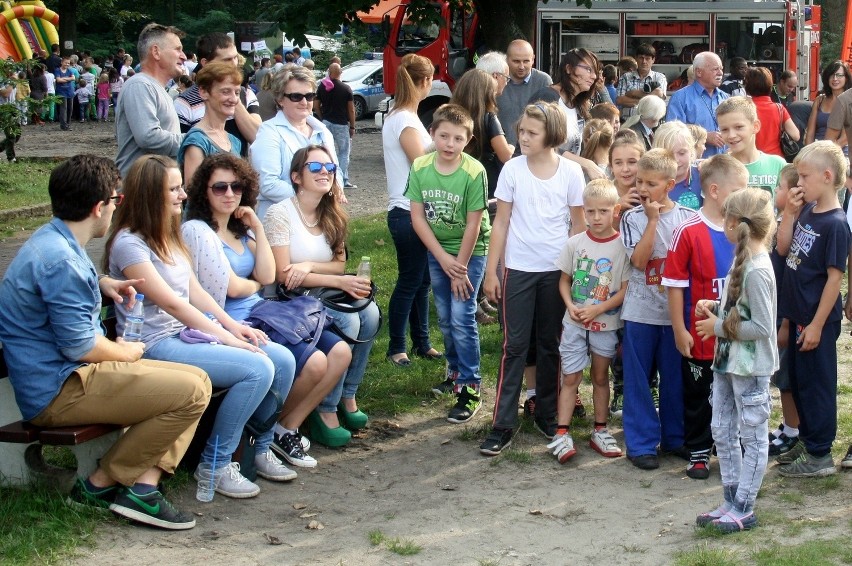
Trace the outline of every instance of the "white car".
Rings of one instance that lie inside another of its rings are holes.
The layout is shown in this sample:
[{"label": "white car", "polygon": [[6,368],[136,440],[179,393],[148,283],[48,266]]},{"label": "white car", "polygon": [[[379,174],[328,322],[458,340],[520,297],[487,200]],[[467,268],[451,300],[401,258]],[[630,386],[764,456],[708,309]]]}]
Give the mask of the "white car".
[{"label": "white car", "polygon": [[356,119],[361,119],[368,113],[377,111],[380,102],[386,97],[383,87],[383,75],[382,60],[360,60],[344,67],[343,66],[341,80],[350,86],[353,92]]}]

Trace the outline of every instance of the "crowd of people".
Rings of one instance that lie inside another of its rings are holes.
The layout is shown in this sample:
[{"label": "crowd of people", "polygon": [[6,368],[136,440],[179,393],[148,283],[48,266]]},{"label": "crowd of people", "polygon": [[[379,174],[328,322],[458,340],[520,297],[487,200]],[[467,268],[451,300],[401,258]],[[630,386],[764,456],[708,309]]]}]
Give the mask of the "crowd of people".
[{"label": "crowd of people", "polygon": [[[388,227],[396,252],[398,274],[389,300],[387,361],[403,372],[412,366],[410,354],[446,363],[434,392],[455,396],[447,421],[469,423],[484,405],[477,311],[495,309],[503,335],[491,428],[478,450],[493,457],[509,446],[518,427],[520,403],[560,464],[576,455],[571,419],[586,412],[578,388],[588,367],[592,385],[591,448],[607,459],[624,456],[640,470],[658,469],[660,453],[682,457],[690,479],[708,479],[714,445],[723,486],[723,504],[696,517],[696,524],[731,533],[756,526],[755,500],[771,455],[787,478],[835,474],[831,451],[837,430],[837,340],[844,310],[839,290],[852,245],[849,222],[837,195],[848,177],[844,147],[852,125],[850,71],[841,61],[826,67],[801,151],[788,165],[780,136],[802,137],[786,108],[795,90],[780,93],[769,70],[732,60],[729,77],[713,51],[695,55],[691,81],[669,94],[666,76],[653,70],[655,48],[644,44],[617,66],[603,66],[594,52],[579,47],[563,54],[555,80],[535,68],[531,44],[517,39],[503,52],[487,52],[459,81],[451,101],[435,110],[427,129],[416,112],[432,88],[434,65],[415,53],[401,58],[394,104],[381,130],[388,192]],[[262,479],[285,482],[298,477],[291,467],[316,467],[310,443],[340,448],[369,423],[356,398],[382,318],[374,299],[358,310],[327,308],[335,324],[296,344],[274,332],[283,304],[273,298],[301,289],[333,288],[357,300],[371,297],[371,279],[346,273],[348,216],[345,209],[354,118],[351,89],[340,81],[339,60],[321,81],[295,49],[288,63],[261,63],[253,76],[260,92],[246,86],[236,47],[225,33],[203,35],[189,64],[177,28],[149,23],[138,37],[139,71],[131,74],[132,58],[121,52],[111,70],[128,77],[115,103],[117,158],[75,156],[54,169],[48,185],[55,219],[33,235],[9,267],[0,287],[0,337],[23,418],[41,426],[103,422],[129,427],[92,475],[78,480],[68,500],[106,508],[133,520],[169,529],[190,529],[196,521],[167,502],[156,483],[181,461],[214,388],[226,390],[194,472],[228,498],[254,498],[262,489],[231,460],[249,419],[275,422],[255,439],[254,466]],[[97,323],[102,294],[116,301],[118,336],[130,322],[128,308],[142,300],[144,319],[140,342],[105,339]],[[90,238],[108,236],[101,276],[83,249]],[[783,423],[770,433],[771,382],[781,391]],[[444,343],[441,352],[429,340],[430,290]],[[76,82],[68,58],[57,57],[56,88]],[[612,416],[622,416],[624,449],[609,429]],[[852,446],[840,466],[852,468]]]}]

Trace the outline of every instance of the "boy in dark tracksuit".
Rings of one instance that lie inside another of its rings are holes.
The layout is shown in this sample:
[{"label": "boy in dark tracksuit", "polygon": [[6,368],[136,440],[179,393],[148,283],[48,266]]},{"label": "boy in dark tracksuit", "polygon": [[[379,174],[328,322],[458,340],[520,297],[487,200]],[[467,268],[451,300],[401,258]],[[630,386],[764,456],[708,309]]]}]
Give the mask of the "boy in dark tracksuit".
[{"label": "boy in dark tracksuit", "polygon": [[830,452],[837,430],[837,364],[836,341],[839,336],[842,319],[840,288],[852,240],[849,227],[837,197],[837,192],[846,177],[847,164],[841,150],[832,142],[820,141],[805,147],[794,161],[799,175],[799,185],[791,190],[778,232],[778,252],[787,256],[784,278],[779,299],[780,315],[789,320],[788,367],[791,388],[801,421],[799,427],[801,442],[784,456],[779,474],[789,477],[812,477],[830,475],[837,472]]}]

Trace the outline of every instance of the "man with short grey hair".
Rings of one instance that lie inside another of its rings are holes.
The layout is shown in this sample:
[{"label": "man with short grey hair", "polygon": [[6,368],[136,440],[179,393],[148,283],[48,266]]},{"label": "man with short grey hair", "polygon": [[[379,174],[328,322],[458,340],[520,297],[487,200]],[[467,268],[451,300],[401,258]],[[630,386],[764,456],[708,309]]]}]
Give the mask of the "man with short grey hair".
[{"label": "man with short grey hair", "polygon": [[186,59],[180,39],[185,33],[174,27],[151,23],[144,27],[139,37],[137,47],[141,62],[141,71],[128,80],[123,87],[116,109],[116,133],[118,148],[116,163],[124,179],[135,160],[144,154],[156,154],[176,157],[184,136],[181,132],[178,116],[172,99],[165,90],[167,82],[183,74]]},{"label": "man with short grey hair", "polygon": [[532,47],[529,42],[520,39],[510,42],[507,51],[507,60],[509,71],[509,80],[503,92],[497,99],[498,111],[498,117],[505,130],[507,141],[510,145],[517,145],[517,138],[515,126],[528,102],[531,95],[539,90],[552,84],[552,79],[548,74],[533,68],[535,57]]},{"label": "man with short grey hair", "polygon": [[720,103],[730,97],[720,87],[723,75],[723,68],[721,60],[714,52],[708,51],[697,54],[692,63],[695,70],[695,81],[691,84],[678,90],[671,96],[666,117],[667,121],[679,120],[688,124],[695,124],[701,126],[707,130],[706,149],[702,157],[707,158],[725,151],[725,145],[720,133],[716,116],[716,109]]},{"label": "man with short grey hair", "polygon": [[496,95],[500,96],[503,92],[509,80],[509,69],[505,54],[497,51],[491,51],[479,57],[476,63],[476,68],[485,72],[492,76],[495,83],[496,91]]}]

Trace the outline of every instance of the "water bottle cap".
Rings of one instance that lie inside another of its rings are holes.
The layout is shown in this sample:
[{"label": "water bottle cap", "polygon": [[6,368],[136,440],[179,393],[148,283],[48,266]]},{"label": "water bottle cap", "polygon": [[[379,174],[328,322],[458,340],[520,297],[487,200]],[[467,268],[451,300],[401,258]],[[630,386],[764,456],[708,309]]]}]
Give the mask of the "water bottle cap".
[{"label": "water bottle cap", "polygon": [[370,256],[362,256],[361,260],[364,261],[369,261],[371,260]]},{"label": "water bottle cap", "polygon": [[145,301],[144,300],[144,294],[140,293],[137,293],[135,297],[136,301],[141,302]]}]

